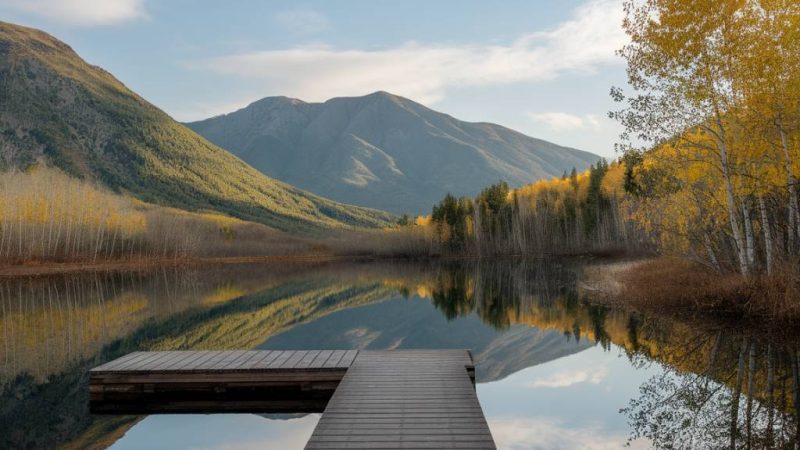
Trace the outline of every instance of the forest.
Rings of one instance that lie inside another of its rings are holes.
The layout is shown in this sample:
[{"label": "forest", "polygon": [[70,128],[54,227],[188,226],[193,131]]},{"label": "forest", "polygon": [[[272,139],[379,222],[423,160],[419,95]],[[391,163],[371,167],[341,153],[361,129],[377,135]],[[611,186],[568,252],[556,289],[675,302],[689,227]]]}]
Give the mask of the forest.
[{"label": "forest", "polygon": [[683,256],[718,273],[736,273],[745,277],[797,268],[800,245],[800,214],[798,177],[800,146],[800,5],[791,1],[692,2],[692,1],[627,2],[624,26],[631,42],[617,52],[627,63],[629,90],[613,88],[611,94],[620,106],[609,114],[624,127],[618,148],[620,158],[610,164],[602,160],[589,170],[511,190],[502,182],[486,188],[475,198],[444,197],[428,217],[416,222],[430,228],[445,252],[476,254],[519,254],[533,252],[573,253],[621,250]]}]

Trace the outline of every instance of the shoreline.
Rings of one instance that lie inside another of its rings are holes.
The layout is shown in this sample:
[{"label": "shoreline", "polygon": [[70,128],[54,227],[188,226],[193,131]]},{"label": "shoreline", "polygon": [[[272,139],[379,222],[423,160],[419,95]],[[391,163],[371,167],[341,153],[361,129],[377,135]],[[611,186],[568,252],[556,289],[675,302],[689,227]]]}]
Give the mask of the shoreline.
[{"label": "shoreline", "polygon": [[0,280],[5,279],[36,277],[43,277],[55,275],[128,271],[145,271],[159,268],[174,267],[196,267],[222,265],[276,263],[324,263],[341,260],[364,261],[372,258],[353,256],[324,255],[304,255],[236,256],[224,257],[155,258],[96,262],[35,262],[13,265],[0,266]]},{"label": "shoreline", "polygon": [[735,274],[717,274],[700,265],[673,257],[657,257],[646,259],[612,262],[605,264],[587,266],[584,276],[578,283],[578,290],[587,297],[590,303],[647,315],[715,325],[721,327],[744,326],[750,329],[774,330],[777,325],[797,325],[800,321],[800,298],[791,294],[799,288],[788,269],[769,275],[763,275],[745,278]]},{"label": "shoreline", "polygon": [[[0,265],[0,280],[17,278],[40,277],[55,275],[128,271],[143,271],[167,267],[197,267],[219,265],[284,263],[308,263],[317,264],[335,262],[406,261],[428,262],[433,261],[478,261],[485,258],[475,255],[449,255],[405,256],[373,254],[301,254],[297,255],[235,256],[209,257],[159,258],[146,258],[90,262],[76,262],[33,261],[20,264]],[[518,259],[545,258],[553,255],[520,255],[491,256],[487,259]],[[595,259],[617,261],[616,257],[609,259],[588,254],[582,255],[557,255],[561,258],[574,259]]]}]

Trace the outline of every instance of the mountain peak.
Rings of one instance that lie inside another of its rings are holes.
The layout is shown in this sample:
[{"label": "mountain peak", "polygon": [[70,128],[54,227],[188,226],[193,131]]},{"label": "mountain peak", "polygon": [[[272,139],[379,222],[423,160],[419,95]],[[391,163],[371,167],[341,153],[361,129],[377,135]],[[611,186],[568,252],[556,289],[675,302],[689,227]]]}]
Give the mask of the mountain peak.
[{"label": "mountain peak", "polygon": [[[382,226],[392,219],[388,214],[336,203],[267,177],[231,154],[207,141],[131,91],[109,73],[82,60],[70,47],[44,32],[7,23],[0,23],[0,130],[0,170],[14,167],[23,169],[38,163],[54,166],[71,175],[98,181],[112,190],[126,192],[142,200],[190,210],[213,210],[248,220],[260,222],[278,229],[316,233],[326,229],[347,226]],[[295,99],[284,99],[288,111],[300,106]]]},{"label": "mountain peak", "polygon": [[405,98],[388,92],[387,91],[379,90],[365,96],[366,97],[377,97],[388,98],[394,100],[409,100]]},{"label": "mountain peak", "polygon": [[448,192],[458,195],[475,195],[485,186],[502,179],[516,187],[539,179],[559,176],[575,167],[581,170],[600,159],[597,155],[539,140],[494,124],[464,122],[400,96],[384,91],[377,91],[363,96],[334,98],[322,103],[306,103],[259,110],[252,105],[230,116],[187,124],[193,129],[210,140],[227,149],[266,174],[309,190],[351,204],[368,206],[399,213],[428,213],[433,204]]},{"label": "mountain peak", "polygon": [[299,99],[285,96],[267,96],[252,103],[247,107],[262,104],[268,104],[272,105],[275,104],[279,104],[298,105],[305,104],[307,103]]}]

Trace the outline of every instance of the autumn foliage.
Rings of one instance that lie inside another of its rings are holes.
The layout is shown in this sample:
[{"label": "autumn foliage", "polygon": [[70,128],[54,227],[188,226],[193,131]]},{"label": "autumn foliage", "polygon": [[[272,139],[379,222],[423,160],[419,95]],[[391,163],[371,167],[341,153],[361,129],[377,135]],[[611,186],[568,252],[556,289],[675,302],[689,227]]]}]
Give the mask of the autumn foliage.
[{"label": "autumn foliage", "polygon": [[240,256],[281,254],[309,249],[309,243],[299,238],[291,237],[263,225],[239,220],[216,213],[194,213],[147,204],[129,197],[109,192],[90,182],[78,180],[53,169],[39,167],[26,172],[8,172],[0,174],[0,263],[13,263],[41,261],[88,262],[128,259],[170,259],[203,256]]}]

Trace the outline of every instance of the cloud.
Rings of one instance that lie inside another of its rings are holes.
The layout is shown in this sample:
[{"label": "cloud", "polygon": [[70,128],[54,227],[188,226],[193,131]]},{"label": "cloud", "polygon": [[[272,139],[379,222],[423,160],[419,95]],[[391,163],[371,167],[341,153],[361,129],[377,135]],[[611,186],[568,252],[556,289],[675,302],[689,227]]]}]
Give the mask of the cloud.
[{"label": "cloud", "polygon": [[19,12],[36,16],[55,22],[78,26],[95,26],[115,24],[147,16],[144,7],[144,0],[0,0],[0,7],[5,7]]},{"label": "cloud", "polygon": [[318,33],[327,30],[331,28],[331,23],[327,17],[312,9],[308,8],[299,8],[280,12],[275,15],[276,22],[288,30],[299,35],[309,35]]},{"label": "cloud", "polygon": [[582,383],[600,384],[608,375],[608,368],[602,367],[592,372],[582,370],[557,372],[547,377],[536,379],[527,384],[526,387],[533,388],[558,388],[567,387]]},{"label": "cloud", "polygon": [[555,131],[572,130],[600,130],[602,127],[600,119],[597,115],[589,114],[582,116],[559,112],[543,112],[539,113],[528,113],[529,117],[536,122],[544,124]]},{"label": "cloud", "polygon": [[[489,426],[498,448],[513,450],[530,449],[546,449],[550,450],[569,449],[603,450],[610,449],[618,449],[624,446],[627,441],[627,436],[623,433],[613,433],[596,426],[579,427],[573,426],[566,426],[557,419],[545,417],[530,417],[528,418],[489,419]],[[639,440],[631,443],[629,448],[636,449],[650,448],[645,441]]]},{"label": "cloud", "polygon": [[185,63],[188,67],[249,80],[259,85],[260,90],[316,101],[344,95],[358,95],[378,90],[385,90],[426,103],[433,103],[443,98],[450,88],[496,85],[520,82],[534,82],[552,79],[564,73],[593,73],[599,66],[620,63],[613,52],[624,43],[626,38],[621,28],[622,12],[620,2],[612,0],[591,0],[573,11],[570,19],[549,30],[525,34],[505,45],[452,45],[409,42],[393,47],[375,50],[333,48],[329,46],[311,46],[233,54]]}]

